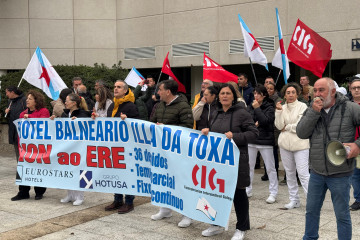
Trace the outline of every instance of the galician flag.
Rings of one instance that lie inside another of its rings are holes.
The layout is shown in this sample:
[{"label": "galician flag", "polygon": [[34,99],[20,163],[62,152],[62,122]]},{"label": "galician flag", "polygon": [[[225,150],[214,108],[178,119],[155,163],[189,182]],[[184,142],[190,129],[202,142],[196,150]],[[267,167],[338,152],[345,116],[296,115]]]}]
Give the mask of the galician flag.
[{"label": "galician flag", "polygon": [[198,210],[204,213],[210,220],[214,221],[216,217],[216,213],[217,213],[215,209],[211,207],[211,206],[208,201],[204,198],[199,198],[198,201],[197,205],[196,210]]},{"label": "galician flag", "polygon": [[[138,70],[134,67],[133,67],[127,76],[125,80],[125,82],[129,85],[133,87],[137,87],[138,84],[145,79]],[[143,91],[145,91],[148,85],[144,84],[142,90]]]},{"label": "galician flag", "polygon": [[28,65],[22,77],[24,79],[29,83],[36,87],[40,89],[50,98],[54,100],[57,100],[62,89],[68,88],[61,78],[57,73],[39,47],[38,46]]},{"label": "galician flag", "polygon": [[272,65],[278,68],[283,70],[283,73],[285,84],[287,84],[287,80],[289,77],[290,76],[289,63],[284,45],[282,32],[280,22],[280,20],[277,7],[276,10],[277,23],[278,27],[279,43],[279,47],[272,61]]},{"label": "galician flag", "polygon": [[244,39],[244,53],[245,57],[250,57],[251,61],[259,64],[262,65],[268,70],[267,60],[260,46],[251,32],[241,17],[239,13],[238,16]]}]

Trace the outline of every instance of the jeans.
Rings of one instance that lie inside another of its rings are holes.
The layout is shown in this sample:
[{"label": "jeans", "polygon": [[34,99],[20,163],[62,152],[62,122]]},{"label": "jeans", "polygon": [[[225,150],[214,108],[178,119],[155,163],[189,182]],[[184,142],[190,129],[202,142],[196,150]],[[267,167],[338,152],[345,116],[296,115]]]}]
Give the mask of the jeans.
[{"label": "jeans", "polygon": [[[131,205],[131,203],[132,205],[135,197],[134,195],[125,195],[125,204]],[[122,202],[123,200],[123,194],[114,194],[114,200],[118,202]]]},{"label": "jeans", "polygon": [[314,239],[318,239],[319,237],[318,233],[319,227],[320,213],[327,190],[330,189],[331,197],[335,213],[337,224],[338,240],[350,240],[352,236],[352,226],[349,205],[350,196],[351,176],[341,177],[330,177],[321,175],[311,172],[310,175],[310,179],[308,187],[307,203],[306,208],[306,215],[305,232],[303,240]]},{"label": "jeans", "polygon": [[354,172],[352,178],[352,184],[354,197],[356,202],[360,202],[360,169],[356,168],[355,167]]}]

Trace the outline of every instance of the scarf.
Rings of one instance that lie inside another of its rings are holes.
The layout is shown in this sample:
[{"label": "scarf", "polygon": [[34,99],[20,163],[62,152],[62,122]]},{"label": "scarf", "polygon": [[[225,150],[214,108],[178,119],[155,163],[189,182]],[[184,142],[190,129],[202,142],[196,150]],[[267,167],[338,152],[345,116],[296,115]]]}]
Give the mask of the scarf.
[{"label": "scarf", "polygon": [[133,93],[132,92],[130,88],[128,90],[128,94],[124,96],[125,97],[119,99],[115,98],[113,99],[114,103],[114,108],[112,112],[112,117],[114,117],[117,112],[120,105],[125,102],[133,102],[133,103],[135,102],[135,98]]}]

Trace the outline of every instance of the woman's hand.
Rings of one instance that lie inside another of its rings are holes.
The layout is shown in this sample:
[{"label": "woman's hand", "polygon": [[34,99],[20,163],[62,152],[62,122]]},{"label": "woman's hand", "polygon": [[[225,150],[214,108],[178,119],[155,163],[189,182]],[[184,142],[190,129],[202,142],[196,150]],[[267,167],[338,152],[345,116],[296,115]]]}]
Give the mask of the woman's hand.
[{"label": "woman's hand", "polygon": [[233,138],[233,134],[230,130],[229,132],[226,132],[225,134],[228,139],[232,139]]},{"label": "woman's hand", "polygon": [[24,114],[24,119],[27,119],[29,116],[29,114]]},{"label": "woman's hand", "polygon": [[258,101],[257,100],[253,100],[252,107],[255,109],[259,107],[260,107],[260,105]]},{"label": "woman's hand", "polygon": [[6,108],[5,111],[6,114],[8,114],[10,110],[10,108]]},{"label": "woman's hand", "polygon": [[78,117],[73,116],[71,119],[72,120],[74,120]]},{"label": "woman's hand", "polygon": [[127,118],[127,115],[122,113],[121,112],[120,117],[123,121],[124,120]]},{"label": "woman's hand", "polygon": [[257,127],[259,126],[259,122],[257,120],[255,123],[256,128]]},{"label": "woman's hand", "polygon": [[49,117],[51,118],[49,119],[53,120],[57,117],[54,115],[53,115]]},{"label": "woman's hand", "polygon": [[206,101],[205,97],[202,97],[201,102],[206,103]]},{"label": "woman's hand", "polygon": [[209,131],[209,128],[203,128],[201,131],[203,135],[208,135]]},{"label": "woman's hand", "polygon": [[279,101],[276,105],[276,109],[278,110],[282,110],[282,108],[281,101]]},{"label": "woman's hand", "polygon": [[95,118],[99,116],[95,111],[93,113],[92,111],[91,117],[94,121],[95,119]]}]

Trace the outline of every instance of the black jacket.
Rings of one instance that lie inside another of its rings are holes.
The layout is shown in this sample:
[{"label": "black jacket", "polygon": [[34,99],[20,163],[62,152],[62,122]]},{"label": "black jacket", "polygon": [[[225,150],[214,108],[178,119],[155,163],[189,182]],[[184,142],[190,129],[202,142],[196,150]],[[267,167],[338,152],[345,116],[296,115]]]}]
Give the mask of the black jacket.
[{"label": "black jacket", "polygon": [[70,112],[70,110],[68,109],[64,109],[64,111],[61,117],[66,118],[74,117],[79,118],[87,118],[91,117],[91,113],[90,111],[86,111],[82,109],[78,109],[73,111],[71,114],[71,116],[69,116]]},{"label": "black jacket", "polygon": [[254,89],[251,84],[252,83],[248,82],[247,86],[243,87],[239,87],[239,90],[246,103],[247,106],[250,106],[254,99],[254,95],[253,93]]},{"label": "black jacket", "polygon": [[[114,117],[120,117],[121,112],[122,113],[126,115],[127,115],[128,118],[133,118],[138,119],[139,117],[139,113],[137,108],[135,104],[129,101],[130,102],[125,102],[119,105],[118,109]],[[114,108],[114,103],[112,103],[109,107],[107,113],[107,117],[112,117],[112,112]]]},{"label": "black jacket", "polygon": [[84,98],[85,100],[89,111],[92,111],[95,105],[94,101],[93,101],[90,93],[86,92],[87,93],[79,93],[78,95]]},{"label": "black jacket", "polygon": [[210,127],[210,123],[212,119],[212,113],[216,110],[217,106],[216,100],[215,102],[214,100],[211,104],[207,104],[207,103],[204,105],[202,113],[200,117],[200,120],[196,121],[196,128],[197,130],[201,130],[204,128],[208,128]]},{"label": "black jacket", "polygon": [[153,106],[155,103],[152,99],[152,95],[154,91],[155,87],[148,87],[145,92],[142,92],[141,90],[142,86],[138,85],[133,91],[135,99],[135,105],[137,106],[139,113],[139,119],[145,120],[149,120],[149,119]]},{"label": "black jacket", "polygon": [[258,131],[251,116],[247,110],[240,104],[238,103],[233,106],[225,113],[222,108],[218,108],[214,113],[212,122],[210,127],[210,131],[221,133],[225,133],[229,131],[233,132],[233,139],[240,151],[240,155],[238,173],[237,188],[244,188],[250,185],[249,161],[248,154],[248,143],[255,140],[258,135]]},{"label": "black jacket", "polygon": [[275,111],[274,104],[273,100],[272,100],[268,98],[264,98],[263,103],[259,106],[261,107],[254,109],[251,104],[248,106],[248,110],[252,117],[252,118],[256,124],[257,121],[259,125],[258,124],[259,136],[253,141],[248,142],[250,143],[260,145],[271,145],[271,146],[275,145],[274,125],[275,117]]},{"label": "black jacket", "polygon": [[9,101],[9,105],[11,101],[11,103],[10,110],[7,116],[9,123],[8,136],[9,144],[13,144],[18,142],[18,136],[17,132],[16,127],[13,122],[14,121],[18,119],[19,119],[20,113],[24,111],[26,108],[26,99],[23,94],[22,94],[17,97],[18,98],[10,99]]}]

